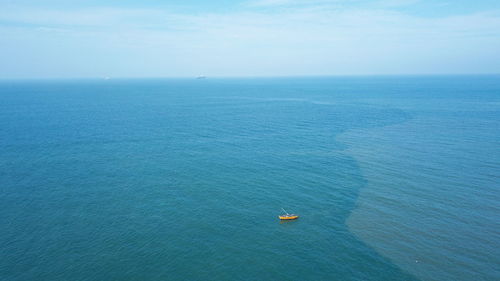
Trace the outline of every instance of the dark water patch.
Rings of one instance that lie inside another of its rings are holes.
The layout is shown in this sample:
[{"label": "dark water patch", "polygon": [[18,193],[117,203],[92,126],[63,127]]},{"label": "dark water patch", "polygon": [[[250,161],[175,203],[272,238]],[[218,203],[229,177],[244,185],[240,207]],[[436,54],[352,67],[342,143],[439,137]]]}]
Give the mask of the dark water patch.
[{"label": "dark water patch", "polygon": [[[376,102],[404,108],[414,117],[408,122],[386,127],[351,131],[339,139],[349,145],[349,151],[358,161],[367,184],[360,194],[358,206],[348,222],[353,232],[403,269],[414,274],[423,280],[495,280],[500,262],[495,246],[500,242],[497,219],[498,183],[494,175],[500,166],[498,150],[498,130],[500,122],[499,91],[500,86],[497,81],[497,88],[483,87],[475,81],[460,90],[452,87],[438,89],[428,88],[430,94],[449,98],[443,103],[436,103],[436,99],[417,101],[412,97],[405,99],[383,99]],[[454,91],[471,93],[471,97],[458,98]],[[474,96],[473,92],[480,92],[485,95]]]}]

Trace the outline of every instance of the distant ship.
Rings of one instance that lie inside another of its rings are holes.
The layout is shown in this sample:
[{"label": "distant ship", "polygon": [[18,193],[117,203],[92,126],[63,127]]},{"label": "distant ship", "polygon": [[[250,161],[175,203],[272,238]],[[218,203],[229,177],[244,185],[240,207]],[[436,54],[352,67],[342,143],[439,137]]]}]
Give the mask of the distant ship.
[{"label": "distant ship", "polygon": [[202,75],[198,76],[197,75],[196,79],[206,79],[206,76]]}]

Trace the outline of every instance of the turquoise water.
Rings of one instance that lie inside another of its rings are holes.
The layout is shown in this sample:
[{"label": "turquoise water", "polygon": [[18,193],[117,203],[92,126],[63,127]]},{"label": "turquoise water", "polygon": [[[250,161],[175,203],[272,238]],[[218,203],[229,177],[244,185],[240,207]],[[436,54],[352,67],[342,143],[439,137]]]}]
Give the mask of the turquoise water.
[{"label": "turquoise water", "polygon": [[[441,76],[436,77],[357,77],[246,79],[184,79],[45,81],[5,81],[0,83],[0,240],[0,280],[498,280],[500,276],[500,188],[500,76]],[[281,222],[277,219],[281,207],[302,215],[298,221]]]}]

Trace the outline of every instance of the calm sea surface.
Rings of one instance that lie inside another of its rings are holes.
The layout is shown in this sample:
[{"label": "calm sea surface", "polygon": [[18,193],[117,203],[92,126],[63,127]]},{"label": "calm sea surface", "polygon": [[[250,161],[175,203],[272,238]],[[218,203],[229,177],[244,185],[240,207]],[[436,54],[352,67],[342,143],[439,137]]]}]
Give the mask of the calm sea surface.
[{"label": "calm sea surface", "polygon": [[[426,77],[354,77],[254,79],[185,79],[42,81],[0,81],[0,280],[371,280],[434,280],[438,281],[500,280],[500,76],[430,76]],[[297,221],[281,222],[276,218],[282,207],[301,216]]]}]

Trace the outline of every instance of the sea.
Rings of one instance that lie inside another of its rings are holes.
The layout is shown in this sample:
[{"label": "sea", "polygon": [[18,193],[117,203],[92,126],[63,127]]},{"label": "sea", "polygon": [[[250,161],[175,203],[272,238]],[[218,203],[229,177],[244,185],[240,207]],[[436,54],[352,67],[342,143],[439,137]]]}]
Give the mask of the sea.
[{"label": "sea", "polygon": [[[351,280],[500,281],[500,75],[443,76],[343,76],[333,77],[130,79],[2,80],[0,84],[0,281],[46,280],[219,280]],[[279,221],[282,208],[301,217],[294,221]]]}]

